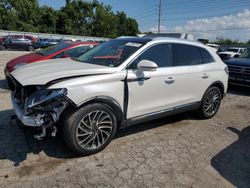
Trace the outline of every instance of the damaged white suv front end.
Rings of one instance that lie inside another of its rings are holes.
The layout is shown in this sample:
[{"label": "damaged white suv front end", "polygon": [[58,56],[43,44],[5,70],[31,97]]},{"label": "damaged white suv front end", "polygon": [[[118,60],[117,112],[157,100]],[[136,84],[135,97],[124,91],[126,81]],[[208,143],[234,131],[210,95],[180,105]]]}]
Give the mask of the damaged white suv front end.
[{"label": "damaged white suv front end", "polygon": [[[55,136],[56,130],[55,123],[59,121],[60,116],[63,111],[68,105],[70,101],[67,97],[67,89],[63,88],[64,89],[48,89],[43,87],[37,86],[32,86],[24,88],[18,87],[18,83],[15,83],[15,92],[11,93],[11,97],[13,108],[18,119],[25,125],[31,127],[42,128],[42,133],[33,136],[39,140],[46,136],[46,128],[52,128],[51,136]],[[32,91],[34,91],[28,98],[24,98]]]}]

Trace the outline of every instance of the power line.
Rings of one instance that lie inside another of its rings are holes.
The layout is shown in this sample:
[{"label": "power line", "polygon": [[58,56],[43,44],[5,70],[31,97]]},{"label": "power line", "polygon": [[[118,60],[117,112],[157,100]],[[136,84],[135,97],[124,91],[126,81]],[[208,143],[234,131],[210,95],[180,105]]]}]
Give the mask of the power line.
[{"label": "power line", "polygon": [[162,21],[171,21],[186,20],[201,19],[206,19],[204,18],[209,19],[219,17],[226,16],[230,16],[230,15],[238,13],[238,11],[234,11],[236,12],[232,12],[225,14],[226,13],[220,14],[213,14],[213,16],[212,16],[208,14],[201,16],[185,17],[174,18],[168,19],[162,19]]},{"label": "power line", "polygon": [[237,28],[224,28],[218,29],[204,30],[192,30],[186,31],[191,33],[200,32],[212,32],[217,31],[215,32],[219,31],[223,31],[238,30],[250,30],[250,27],[244,27],[240,28],[241,27]]},{"label": "power line", "polygon": [[145,14],[156,10],[157,7],[155,6],[148,8],[138,12],[134,15],[134,17],[138,17]]},{"label": "power line", "polygon": [[[186,13],[196,13],[196,11],[203,12],[212,12],[216,10],[226,10],[230,8],[242,8],[242,6],[244,5],[236,3],[238,4],[232,4],[225,6],[222,7],[217,5],[213,5],[200,7],[195,7],[195,6],[191,8],[192,7],[187,7],[180,9],[171,10],[171,8],[168,12],[169,14]],[[245,5],[244,8],[246,8]]]},{"label": "power line", "polygon": [[[211,1],[212,0],[204,2],[200,1],[196,1],[193,3],[190,1],[186,2],[185,5],[186,6],[182,6],[185,4],[172,4],[166,3],[162,5],[165,6],[172,8],[178,8],[182,9],[187,7],[191,7],[192,9],[192,7],[203,6],[208,6],[212,4],[215,5],[223,5],[225,6],[236,3],[244,4],[248,4],[249,0],[243,0],[245,1],[240,0],[236,1],[238,0],[231,0],[231,2],[227,0]],[[169,2],[168,0],[167,2]]]},{"label": "power line", "polygon": [[144,18],[147,17],[152,16],[150,17],[157,15],[157,12],[156,11],[152,12],[149,12],[135,18],[138,20],[142,19],[146,19]]}]

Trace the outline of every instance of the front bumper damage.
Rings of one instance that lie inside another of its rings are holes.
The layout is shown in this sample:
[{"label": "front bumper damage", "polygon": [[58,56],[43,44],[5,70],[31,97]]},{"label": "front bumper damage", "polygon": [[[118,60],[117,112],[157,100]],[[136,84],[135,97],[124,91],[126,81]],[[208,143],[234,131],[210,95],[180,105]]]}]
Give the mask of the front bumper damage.
[{"label": "front bumper damage", "polygon": [[45,136],[46,138],[46,130],[51,127],[53,131],[51,133],[52,136],[55,136],[57,130],[55,125],[59,120],[62,113],[69,104],[69,102],[66,98],[62,98],[58,100],[56,100],[43,106],[41,106],[37,109],[27,112],[19,106],[18,101],[15,97],[15,93],[13,92],[12,91],[11,98],[11,99],[14,111],[17,117],[22,123],[25,126],[39,128],[41,129],[41,133],[33,136],[35,139],[42,140]]}]

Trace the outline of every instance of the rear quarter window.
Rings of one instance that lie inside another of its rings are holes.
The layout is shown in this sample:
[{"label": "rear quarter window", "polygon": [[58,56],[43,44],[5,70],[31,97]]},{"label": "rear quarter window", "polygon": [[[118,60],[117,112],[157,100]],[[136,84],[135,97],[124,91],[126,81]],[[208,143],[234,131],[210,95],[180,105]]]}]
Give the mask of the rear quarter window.
[{"label": "rear quarter window", "polygon": [[176,66],[183,66],[196,65],[203,64],[203,58],[200,51],[200,48],[195,46],[183,44],[174,44],[172,45],[173,53],[173,65]]},{"label": "rear quarter window", "polygon": [[200,48],[200,51],[203,59],[203,63],[210,63],[214,62],[214,60],[212,56],[210,54],[206,49]]}]

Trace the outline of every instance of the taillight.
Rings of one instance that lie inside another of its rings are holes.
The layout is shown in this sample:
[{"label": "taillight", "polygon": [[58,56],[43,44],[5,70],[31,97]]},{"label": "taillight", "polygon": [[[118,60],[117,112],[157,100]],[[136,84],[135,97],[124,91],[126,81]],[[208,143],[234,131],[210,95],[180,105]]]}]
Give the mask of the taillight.
[{"label": "taillight", "polygon": [[226,73],[226,74],[230,74],[229,73],[228,67],[224,67],[226,68],[224,69]]}]

